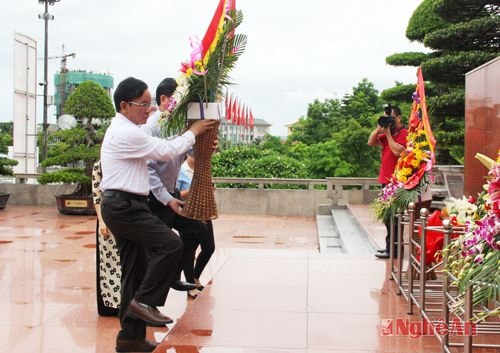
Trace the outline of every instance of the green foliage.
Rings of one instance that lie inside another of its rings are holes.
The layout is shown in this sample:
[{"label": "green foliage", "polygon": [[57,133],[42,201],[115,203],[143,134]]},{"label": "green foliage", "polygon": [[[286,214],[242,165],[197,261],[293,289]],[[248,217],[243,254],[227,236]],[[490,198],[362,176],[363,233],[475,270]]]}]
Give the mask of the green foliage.
[{"label": "green foliage", "polygon": [[386,63],[393,66],[419,66],[423,62],[429,58],[429,54],[418,52],[407,52],[403,53],[397,53],[386,57]]},{"label": "green foliage", "polygon": [[322,102],[316,100],[312,103],[310,103],[307,112],[307,117],[302,117],[293,127],[292,132],[288,138],[288,141],[293,141],[302,142],[308,145],[329,140],[333,131],[337,131],[340,127],[342,123],[342,114],[340,108],[340,102],[335,99],[327,99]]},{"label": "green foliage", "polygon": [[12,176],[13,174],[12,167],[18,164],[18,161],[4,157],[0,157],[0,175],[7,175]]},{"label": "green foliage", "polygon": [[[65,183],[78,183],[74,194],[80,196],[88,196],[91,192],[91,176],[93,164],[98,160],[101,142],[110,119],[115,114],[111,100],[106,91],[93,81],[86,81],[79,85],[76,89],[68,98],[64,111],[77,117],[78,123],[74,128],[66,130],[59,130],[49,134],[48,158],[42,162],[42,166],[47,167],[55,166],[64,168],[45,173],[38,178],[39,183],[43,184],[60,182]],[[100,125],[96,125],[94,119],[99,119]]]},{"label": "green foliage", "polygon": [[451,50],[456,51],[471,50],[486,50],[488,51],[500,49],[500,16],[493,16],[474,19],[467,22],[462,22],[454,24],[446,28],[437,30],[426,35],[424,39],[424,45],[430,48],[440,50]]},{"label": "green foliage", "polygon": [[439,0],[436,2],[435,11],[445,20],[452,23],[468,21],[469,20],[479,17],[491,15],[498,15],[500,4],[498,0]]},{"label": "green foliage", "polygon": [[444,55],[440,57],[428,60],[422,63],[422,69],[425,79],[440,83],[458,84],[465,85],[465,74],[470,71],[495,58],[500,54],[499,52],[469,51],[467,52],[456,52],[452,54]]},{"label": "green foliage", "polygon": [[64,110],[65,113],[73,115],[78,118],[92,118],[109,119],[115,115],[115,111],[113,105],[109,96],[105,90],[95,82],[91,81],[85,81],[78,86],[75,90],[68,98],[65,105]]},{"label": "green foliage", "polygon": [[287,148],[284,143],[283,143],[279,137],[270,135],[271,134],[266,134],[264,137],[256,139],[253,144],[260,146],[261,149],[267,149],[275,151],[283,154],[287,152]]},{"label": "green foliage", "polygon": [[303,178],[307,177],[307,172],[304,164],[294,158],[279,153],[271,149],[262,149],[261,147],[253,145],[247,145],[245,146],[236,146],[223,151],[213,156],[212,163],[212,171],[214,176],[230,177],[267,178]]},{"label": "green foliage", "polygon": [[378,91],[374,87],[373,83],[369,82],[365,77],[356,87],[354,87],[351,94],[346,94],[342,100],[341,111],[343,116],[358,119],[362,124],[367,122],[367,119],[379,111],[378,103],[379,99]]},{"label": "green foliage", "polygon": [[[12,123],[3,123],[0,127],[0,154],[8,154],[8,146],[12,146]],[[12,167],[18,164],[19,161],[8,158],[5,156],[0,156],[0,175],[13,175]]]},{"label": "green foliage", "polygon": [[309,146],[307,164],[312,178],[339,177],[357,176],[358,177],[372,177],[376,176],[379,165],[379,155],[366,143],[371,131],[369,128],[363,127],[355,119],[351,118],[346,123],[345,128],[333,134],[331,140],[324,142]]},{"label": "green foliage", "polygon": [[[414,12],[409,22],[406,33],[407,38],[418,41],[434,51],[429,53],[397,53],[385,58],[388,64],[396,66],[421,66],[426,83],[427,104],[431,115],[432,128],[438,140],[437,147],[437,164],[452,164],[463,161],[464,107],[464,98],[465,74],[500,55],[500,5],[498,1],[486,0],[424,0]],[[400,93],[404,93],[401,88],[384,92],[382,96],[397,98]],[[427,89],[430,85],[434,85],[434,89]]]},{"label": "green foliage", "polygon": [[82,168],[69,168],[67,169],[54,171],[50,173],[46,173],[38,177],[38,181],[40,184],[57,183],[59,182],[72,184],[73,183],[90,183],[92,179],[85,174],[85,170]]},{"label": "green foliage", "polygon": [[406,85],[398,85],[394,87],[385,90],[381,93],[381,97],[384,101],[391,102],[401,102],[408,101],[411,96],[415,91],[415,84],[408,84]]},{"label": "green foliage", "polygon": [[432,96],[428,98],[428,104],[432,109],[432,113],[438,116],[443,116],[449,114],[452,116],[464,116],[464,109],[465,89],[461,87],[454,89],[450,88],[450,91],[437,96]]},{"label": "green foliage", "polygon": [[406,37],[411,40],[422,42],[426,34],[438,29],[446,26],[447,22],[442,19],[442,17],[437,14],[435,10],[435,5],[441,1],[439,0],[424,0],[413,13],[406,30]]},{"label": "green foliage", "polygon": [[441,121],[434,132],[438,147],[440,145],[451,146],[445,151],[441,150],[437,150],[437,157],[440,158],[440,153],[447,153],[458,162],[463,164],[464,160],[464,134],[463,134],[465,122],[462,118],[447,117]]}]

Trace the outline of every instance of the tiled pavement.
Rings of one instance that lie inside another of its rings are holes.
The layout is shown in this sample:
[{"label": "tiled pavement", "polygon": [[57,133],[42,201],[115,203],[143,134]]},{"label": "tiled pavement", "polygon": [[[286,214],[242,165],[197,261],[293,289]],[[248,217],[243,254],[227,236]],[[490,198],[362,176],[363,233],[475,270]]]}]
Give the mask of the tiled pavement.
[{"label": "tiled pavement", "polygon": [[[438,343],[433,337],[411,338],[399,336],[386,337],[381,334],[381,319],[407,318],[404,300],[395,294],[393,284],[387,278],[386,261],[374,260],[371,256],[319,255],[315,218],[235,215],[222,215],[214,222],[217,250],[202,278],[208,285],[196,300],[187,300],[185,293],[172,291],[162,311],[177,320],[167,328],[150,328],[147,335],[161,343],[154,353],[272,353],[409,352],[426,353],[439,352]],[[86,216],[66,216],[58,214],[55,208],[8,206],[0,215],[0,352],[18,353],[37,352],[92,352],[101,353],[114,352],[114,339],[119,326],[117,318],[98,317],[95,308],[95,218]],[[370,219],[366,206],[353,211],[367,228],[373,227],[374,242],[383,243],[383,228]]]}]

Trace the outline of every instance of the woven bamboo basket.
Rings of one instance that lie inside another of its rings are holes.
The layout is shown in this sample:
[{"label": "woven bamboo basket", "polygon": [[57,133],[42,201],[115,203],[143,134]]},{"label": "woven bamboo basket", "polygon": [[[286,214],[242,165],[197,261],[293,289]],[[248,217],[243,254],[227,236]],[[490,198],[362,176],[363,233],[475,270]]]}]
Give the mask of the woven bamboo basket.
[{"label": "woven bamboo basket", "polygon": [[[219,119],[215,119],[216,123],[213,128],[196,137],[196,142],[194,146],[195,167],[191,187],[182,211],[183,216],[191,219],[202,220],[211,220],[218,217],[211,172],[211,158],[213,151],[214,142],[218,134]],[[199,116],[194,116],[193,120],[191,111],[197,112],[196,108],[188,110],[188,127],[199,119],[205,117],[209,119],[220,117],[220,104],[216,104],[215,111],[219,113],[215,113],[209,109],[205,109],[206,104],[203,104],[204,108],[200,108]]]}]

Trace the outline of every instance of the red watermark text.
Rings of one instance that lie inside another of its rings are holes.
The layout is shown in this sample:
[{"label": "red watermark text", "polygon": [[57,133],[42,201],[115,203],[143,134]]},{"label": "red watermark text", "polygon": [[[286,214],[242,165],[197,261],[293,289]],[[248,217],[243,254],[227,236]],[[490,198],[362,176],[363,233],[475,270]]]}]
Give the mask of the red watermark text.
[{"label": "red watermark text", "polygon": [[440,336],[448,335],[453,336],[477,336],[477,330],[476,323],[468,321],[469,322],[463,322],[455,318],[447,324],[444,320],[428,321],[429,320],[411,321],[407,318],[395,318],[393,319],[382,319],[380,322],[380,332],[381,336],[405,336],[411,338],[419,338],[423,336],[432,336],[436,334]]}]

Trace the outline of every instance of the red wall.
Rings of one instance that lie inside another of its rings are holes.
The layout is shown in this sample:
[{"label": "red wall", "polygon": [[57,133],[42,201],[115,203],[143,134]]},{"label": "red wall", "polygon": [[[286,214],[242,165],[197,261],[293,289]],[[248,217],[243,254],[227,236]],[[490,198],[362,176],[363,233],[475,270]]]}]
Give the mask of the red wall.
[{"label": "red wall", "polygon": [[481,153],[493,159],[497,159],[497,153],[500,147],[500,57],[497,58],[466,74],[465,115],[465,152],[464,175],[464,195],[475,195],[482,190],[482,185],[486,183],[485,178],[489,170],[481,164],[475,157],[476,153]]}]

